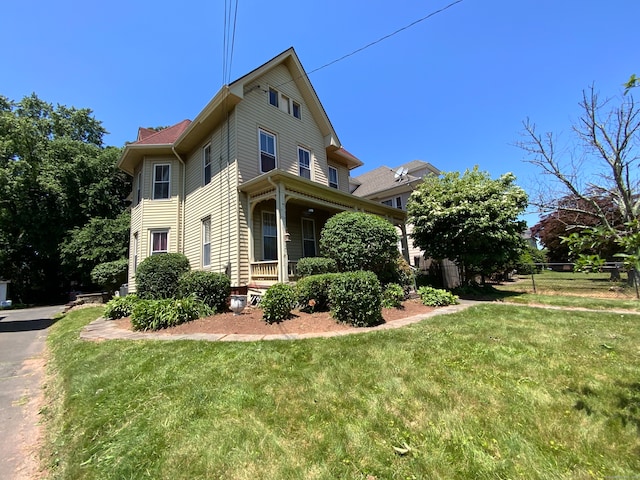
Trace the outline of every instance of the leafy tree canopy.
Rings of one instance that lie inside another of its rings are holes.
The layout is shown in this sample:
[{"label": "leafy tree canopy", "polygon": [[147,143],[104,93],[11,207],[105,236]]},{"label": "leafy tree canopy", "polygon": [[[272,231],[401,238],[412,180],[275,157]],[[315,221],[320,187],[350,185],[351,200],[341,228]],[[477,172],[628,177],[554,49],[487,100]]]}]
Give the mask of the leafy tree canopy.
[{"label": "leafy tree canopy", "polygon": [[75,279],[61,268],[60,249],[69,232],[95,217],[115,218],[125,209],[127,196],[130,190],[130,181],[127,175],[118,171],[115,165],[121,149],[103,146],[103,137],[106,132],[101,123],[92,116],[91,110],[49,104],[33,94],[16,102],[0,95],[0,277],[11,280],[13,297],[24,302],[51,301]]},{"label": "leafy tree canopy", "polygon": [[409,221],[414,227],[412,236],[415,244],[429,256],[439,260],[447,258],[462,267],[465,282],[471,281],[476,274],[488,275],[514,263],[519,256],[524,244],[522,233],[527,225],[517,218],[527,207],[527,194],[515,182],[515,175],[508,173],[495,180],[476,166],[471,170],[466,170],[462,175],[458,172],[449,172],[439,176],[426,176],[419,187],[412,193],[407,206]]}]

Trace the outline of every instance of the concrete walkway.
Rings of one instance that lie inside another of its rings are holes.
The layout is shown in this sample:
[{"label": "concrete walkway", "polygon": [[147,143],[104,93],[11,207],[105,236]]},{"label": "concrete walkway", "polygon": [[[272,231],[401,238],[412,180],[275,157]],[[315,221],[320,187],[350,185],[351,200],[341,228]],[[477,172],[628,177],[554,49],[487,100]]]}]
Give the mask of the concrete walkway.
[{"label": "concrete walkway", "polygon": [[170,334],[159,332],[134,332],[115,327],[115,322],[101,317],[92,322],[84,328],[80,335],[82,339],[95,341],[119,339],[130,340],[194,340],[234,342],[248,342],[270,340],[295,340],[313,338],[323,338],[365,333],[369,332],[399,328],[415,323],[427,318],[439,315],[455,313],[482,302],[461,299],[459,304],[435,309],[431,312],[410,317],[383,324],[376,327],[338,331],[300,334],[275,334],[263,335],[241,334],[207,334],[203,333],[193,334]]}]

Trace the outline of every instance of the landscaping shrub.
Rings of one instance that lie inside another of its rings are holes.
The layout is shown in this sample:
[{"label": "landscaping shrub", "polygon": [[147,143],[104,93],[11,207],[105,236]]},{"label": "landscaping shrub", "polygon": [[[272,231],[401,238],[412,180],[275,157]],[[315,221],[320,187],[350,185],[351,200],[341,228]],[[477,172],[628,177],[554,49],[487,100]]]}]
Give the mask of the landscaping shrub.
[{"label": "landscaping shrub", "polygon": [[268,323],[277,323],[289,318],[295,299],[295,290],[290,284],[279,283],[273,285],[267,289],[260,303],[260,305],[263,310],[263,319]]},{"label": "landscaping shrub", "polygon": [[364,327],[378,324],[382,322],[381,307],[381,285],[375,274],[369,271],[356,271],[354,272],[347,272],[336,275],[332,282],[329,295],[329,300],[332,316],[338,321]]},{"label": "landscaping shrub", "polygon": [[115,297],[106,304],[104,313],[104,317],[111,319],[116,319],[131,316],[134,307],[139,300],[138,296],[134,294],[130,294],[123,297]]},{"label": "landscaping shrub", "polygon": [[178,253],[166,253],[164,254],[152,255],[143,260],[138,267],[135,277],[136,281],[136,288],[138,296],[143,299],[163,299],[176,297],[178,293],[178,283],[181,276],[190,270],[189,261],[185,255]]},{"label": "landscaping shrub", "polygon": [[332,281],[339,274],[331,273],[324,273],[326,274],[313,275],[302,278],[297,282],[296,289],[296,300],[302,311],[312,312],[317,311],[325,311],[329,310],[329,293]]},{"label": "landscaping shrub", "polygon": [[400,285],[395,283],[391,283],[386,286],[383,291],[382,295],[381,304],[383,308],[396,308],[400,307],[405,297],[404,289]]},{"label": "landscaping shrub", "polygon": [[120,285],[126,282],[127,278],[128,263],[128,259],[125,258],[117,260],[98,264],[91,270],[91,281],[109,292],[112,295]]},{"label": "landscaping shrub", "polygon": [[188,297],[193,295],[203,302],[215,312],[222,312],[226,310],[227,306],[227,300],[230,294],[230,278],[226,275],[222,273],[199,271],[191,271],[186,273],[179,279],[178,286],[178,292],[181,297]]},{"label": "landscaping shrub", "polygon": [[413,290],[415,283],[415,275],[413,270],[409,264],[402,255],[398,255],[396,261],[388,265],[388,267],[378,275],[378,277],[383,285],[393,283],[399,284],[406,292]]},{"label": "landscaping shrub", "polygon": [[336,261],[339,272],[367,270],[379,275],[396,262],[398,255],[398,235],[393,225],[387,221],[375,215],[358,212],[341,212],[328,220],[322,230],[320,241],[320,249],[323,256],[331,258]]},{"label": "landscaping shrub", "polygon": [[331,258],[321,257],[306,257],[299,260],[296,267],[297,273],[300,277],[306,277],[311,275],[315,275],[338,272],[337,265],[335,260]]},{"label": "landscaping shrub", "polygon": [[427,306],[433,306],[433,307],[450,305],[458,303],[458,297],[450,292],[444,290],[433,288],[434,287],[423,286],[417,290],[423,304]]},{"label": "landscaping shrub", "polygon": [[188,297],[181,299],[141,300],[136,303],[131,314],[131,322],[133,330],[157,330],[170,327],[208,315],[212,313],[211,309],[200,300],[193,297]]}]

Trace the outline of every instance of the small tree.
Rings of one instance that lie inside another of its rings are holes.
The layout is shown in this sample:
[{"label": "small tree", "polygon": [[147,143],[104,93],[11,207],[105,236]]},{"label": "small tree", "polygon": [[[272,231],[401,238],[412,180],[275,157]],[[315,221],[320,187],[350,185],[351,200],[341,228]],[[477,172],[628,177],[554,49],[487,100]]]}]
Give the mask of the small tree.
[{"label": "small tree", "polygon": [[356,212],[342,212],[330,218],[322,229],[320,241],[320,250],[325,257],[331,258],[335,261],[340,272],[363,270],[373,271],[377,276],[396,263],[398,252],[398,236],[394,227],[387,221],[375,215]]},{"label": "small tree", "polygon": [[128,266],[128,260],[125,258],[114,261],[102,263],[96,266],[91,272],[91,278],[92,282],[107,290],[111,297],[119,286],[126,282]]},{"label": "small tree", "polygon": [[479,273],[483,278],[492,273],[503,270],[505,266],[515,264],[525,244],[522,236],[526,223],[517,219],[527,206],[527,194],[515,182],[515,176],[509,172],[494,180],[476,167],[472,170],[467,170],[461,176],[459,172],[444,173],[441,177],[433,176],[425,177],[422,184],[412,193],[407,206],[410,221],[414,226],[412,237],[416,245],[425,251],[426,255],[439,260],[449,258],[461,268],[464,282],[469,284]]}]

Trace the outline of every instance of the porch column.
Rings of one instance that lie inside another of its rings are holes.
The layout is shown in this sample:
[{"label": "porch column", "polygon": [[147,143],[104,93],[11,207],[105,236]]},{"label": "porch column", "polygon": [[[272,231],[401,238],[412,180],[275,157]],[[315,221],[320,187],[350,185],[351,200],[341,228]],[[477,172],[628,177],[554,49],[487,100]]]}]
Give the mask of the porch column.
[{"label": "porch column", "polygon": [[407,263],[411,264],[409,257],[409,252],[407,234],[406,225],[403,223],[399,225],[399,226],[401,230],[401,238],[402,254]]},{"label": "porch column", "polygon": [[278,281],[284,283],[289,282],[288,271],[288,256],[285,233],[286,235],[286,208],[285,189],[281,183],[276,183],[276,213],[277,233],[278,255]]},{"label": "porch column", "polygon": [[[251,265],[255,260],[254,235],[253,212],[256,204],[249,200],[248,205],[247,217],[248,231],[248,243],[249,249],[248,256],[251,270]],[[250,271],[250,277],[252,272]]]}]

